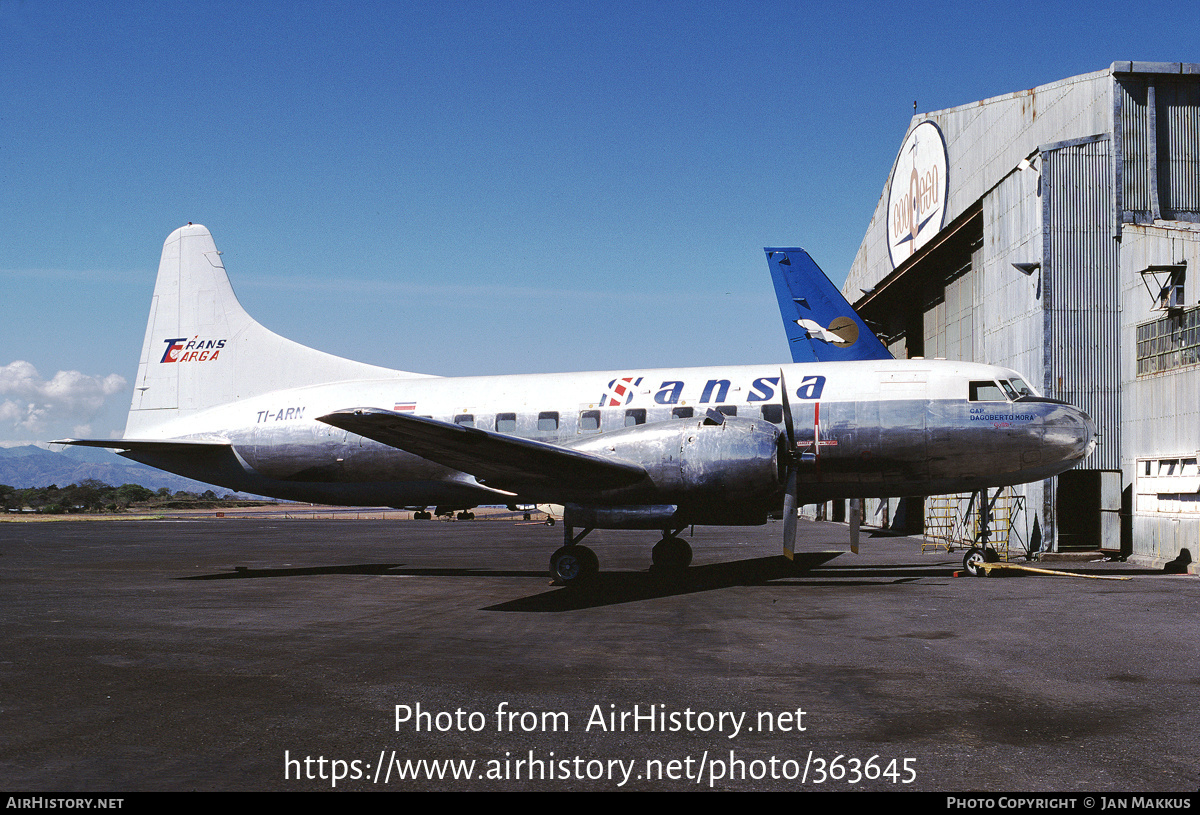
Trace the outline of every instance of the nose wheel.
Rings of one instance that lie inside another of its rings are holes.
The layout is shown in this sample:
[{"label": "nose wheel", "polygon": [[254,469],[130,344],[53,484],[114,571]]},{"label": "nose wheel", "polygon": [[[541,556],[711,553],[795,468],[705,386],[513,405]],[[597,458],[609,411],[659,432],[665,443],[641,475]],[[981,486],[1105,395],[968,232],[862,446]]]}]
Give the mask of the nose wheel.
[{"label": "nose wheel", "polygon": [[995,563],[1000,561],[1000,556],[993,548],[972,547],[965,554],[963,563],[965,571],[973,577],[988,577],[988,570],[983,564],[987,563]]}]

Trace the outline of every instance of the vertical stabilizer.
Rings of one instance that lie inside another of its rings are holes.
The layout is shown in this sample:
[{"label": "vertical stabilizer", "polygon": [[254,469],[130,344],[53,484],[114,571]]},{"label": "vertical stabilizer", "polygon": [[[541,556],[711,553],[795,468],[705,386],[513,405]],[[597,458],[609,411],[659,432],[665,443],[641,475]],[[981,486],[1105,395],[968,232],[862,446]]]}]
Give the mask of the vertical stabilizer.
[{"label": "vertical stabilizer", "polygon": [[792,356],[794,362],[893,359],[892,355],[859,316],[805,250],[798,248],[765,248]]},{"label": "vertical stabilizer", "polygon": [[359,363],[311,349],[280,336],[259,325],[240,307],[210,233],[204,226],[190,224],[171,233],[164,244],[125,435],[127,439],[152,436],[154,427],[206,408],[276,390],[342,380],[416,377],[420,375]]}]

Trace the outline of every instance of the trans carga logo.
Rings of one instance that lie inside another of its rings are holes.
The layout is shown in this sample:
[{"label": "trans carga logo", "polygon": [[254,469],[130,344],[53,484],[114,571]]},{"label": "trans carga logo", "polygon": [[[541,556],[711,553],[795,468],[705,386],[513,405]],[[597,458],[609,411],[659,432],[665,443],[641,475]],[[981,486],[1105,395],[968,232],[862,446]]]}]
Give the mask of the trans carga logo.
[{"label": "trans carga logo", "polygon": [[221,350],[225,347],[226,339],[202,339],[197,335],[192,338],[172,338],[164,340],[167,346],[160,363],[204,362],[216,360]]}]

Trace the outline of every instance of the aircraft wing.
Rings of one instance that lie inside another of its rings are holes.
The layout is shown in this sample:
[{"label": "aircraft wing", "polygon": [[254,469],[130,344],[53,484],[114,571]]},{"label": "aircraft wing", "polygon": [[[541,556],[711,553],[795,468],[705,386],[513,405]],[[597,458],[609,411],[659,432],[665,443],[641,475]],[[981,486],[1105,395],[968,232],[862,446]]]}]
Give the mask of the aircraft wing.
[{"label": "aircraft wing", "polygon": [[475,476],[480,483],[514,492],[535,487],[551,487],[573,490],[604,490],[630,486],[647,477],[646,471],[636,463],[574,450],[561,446],[378,408],[351,408],[318,417],[320,421]]}]

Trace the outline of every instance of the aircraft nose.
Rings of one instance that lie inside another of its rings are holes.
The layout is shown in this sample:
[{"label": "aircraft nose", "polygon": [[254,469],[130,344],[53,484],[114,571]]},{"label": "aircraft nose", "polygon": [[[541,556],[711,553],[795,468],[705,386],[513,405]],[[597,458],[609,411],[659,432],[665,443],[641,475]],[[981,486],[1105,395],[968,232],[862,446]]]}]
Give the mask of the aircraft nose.
[{"label": "aircraft nose", "polygon": [[1095,423],[1087,413],[1073,406],[1063,404],[1053,420],[1047,423],[1045,443],[1053,447],[1057,455],[1063,460],[1072,462],[1082,460],[1092,453],[1097,445],[1098,435]]}]

